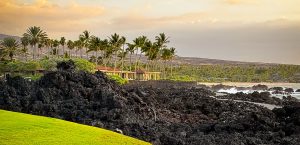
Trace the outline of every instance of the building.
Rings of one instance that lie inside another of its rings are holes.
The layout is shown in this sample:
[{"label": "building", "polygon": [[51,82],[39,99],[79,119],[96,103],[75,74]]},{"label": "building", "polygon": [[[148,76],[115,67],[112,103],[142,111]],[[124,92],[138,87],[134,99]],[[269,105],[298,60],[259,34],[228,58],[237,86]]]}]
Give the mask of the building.
[{"label": "building", "polygon": [[161,72],[149,72],[140,69],[135,72],[136,71],[123,71],[116,68],[116,69],[109,67],[105,67],[99,66],[95,68],[97,69],[95,70],[101,71],[109,75],[117,75],[123,78],[130,80],[160,80]]}]

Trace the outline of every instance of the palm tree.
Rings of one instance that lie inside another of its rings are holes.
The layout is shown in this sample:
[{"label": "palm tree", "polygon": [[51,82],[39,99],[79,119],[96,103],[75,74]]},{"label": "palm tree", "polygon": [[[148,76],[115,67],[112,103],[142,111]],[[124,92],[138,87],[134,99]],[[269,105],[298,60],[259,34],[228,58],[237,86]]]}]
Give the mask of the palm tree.
[{"label": "palm tree", "polygon": [[120,37],[120,35],[116,34],[115,32],[113,35],[112,34],[110,38],[109,36],[109,43],[111,47],[112,51],[113,52],[115,56],[114,67],[114,72],[116,69],[117,63],[117,59],[118,53],[120,50],[123,43],[123,41],[127,40],[124,38],[126,37]]},{"label": "palm tree", "polygon": [[103,39],[105,40],[101,41],[101,49],[103,62],[106,68],[107,64],[109,64],[111,57],[113,53],[112,48],[110,45],[108,40],[107,39]]},{"label": "palm tree", "polygon": [[54,40],[53,42],[53,46],[54,48],[52,52],[53,55],[57,55],[57,57],[59,57],[58,50],[59,44],[60,44],[58,40]]},{"label": "palm tree", "polygon": [[130,63],[129,70],[132,71],[132,54],[134,53],[135,49],[135,45],[133,44],[127,43],[127,47],[126,51],[130,53],[129,58],[130,56]]},{"label": "palm tree", "polygon": [[18,50],[19,45],[17,41],[13,38],[11,37],[7,37],[6,39],[5,37],[1,43],[1,48],[3,49],[3,53],[4,57],[7,56],[9,56],[11,61],[13,60],[13,58],[16,54]]},{"label": "palm tree", "polygon": [[171,76],[173,76],[173,65],[172,60],[174,59],[175,55],[175,49],[176,48],[172,47],[170,49],[170,56],[169,61],[171,61]]},{"label": "palm tree", "polygon": [[71,40],[70,40],[67,42],[67,46],[69,50],[69,54],[71,58],[72,56],[71,50],[73,50],[75,46],[73,41]]},{"label": "palm tree", "polygon": [[46,38],[47,36],[46,32],[43,31],[43,29],[42,31],[40,27],[34,26],[33,27],[29,27],[27,30],[27,32],[23,34],[23,36],[28,38],[29,42],[31,45],[33,49],[33,59],[35,59],[36,47],[36,46],[41,40]]},{"label": "palm tree", "polygon": [[158,48],[156,43],[152,43],[150,40],[146,42],[144,47],[143,50],[145,52],[145,56],[147,56],[147,59],[148,61],[146,65],[146,67],[147,69],[149,65],[149,61],[151,62],[156,59],[159,51],[159,48]]},{"label": "palm tree", "polygon": [[52,49],[52,43],[53,41],[51,39],[47,38],[48,39],[44,39],[44,44],[47,49],[47,54],[46,54],[49,59],[49,55]]},{"label": "palm tree", "polygon": [[22,37],[21,39],[21,43],[23,47],[21,50],[21,51],[24,55],[25,60],[27,61],[28,48],[26,47],[29,45],[29,41],[27,37]]},{"label": "palm tree", "polygon": [[83,58],[82,49],[83,49],[85,45],[85,40],[87,39],[83,38],[85,37],[79,36],[79,39],[77,43],[78,45],[77,50],[80,50],[80,57]]},{"label": "palm tree", "polygon": [[[164,59],[164,70],[163,68],[164,72],[164,77],[166,80],[166,62],[172,60],[174,58],[175,54],[175,47],[174,49],[173,47],[169,49],[167,48],[162,49],[162,52],[161,57],[163,61]],[[172,72],[172,67],[171,69],[171,74]]]},{"label": "palm tree", "polygon": [[[140,60],[142,53],[143,53],[142,48],[143,48],[145,44],[148,40],[146,36],[141,36],[132,41],[134,42],[133,45],[135,46],[136,50],[136,59],[135,68],[135,72],[137,71],[137,67],[139,63],[138,63]],[[138,51],[140,47],[140,55],[138,58]]]},{"label": "palm tree", "polygon": [[65,54],[65,52],[64,47],[66,43],[66,41],[65,37],[61,37],[60,41],[59,42],[60,44],[63,48],[63,58]]},{"label": "palm tree", "polygon": [[[160,53],[162,53],[162,49],[166,48],[167,47],[166,44],[170,42],[169,39],[170,38],[166,36],[165,33],[160,33],[159,36],[156,36],[155,39],[158,47],[160,51]],[[157,57],[159,57],[163,54],[161,54]],[[159,61],[160,59],[161,58],[156,59]],[[161,67],[160,68],[161,70]]]},{"label": "palm tree", "polygon": [[159,36],[156,36],[155,39],[159,48],[161,49],[167,47],[166,44],[170,42],[169,40],[169,36],[168,38],[164,33],[160,33]]},{"label": "palm tree", "polygon": [[163,70],[164,79],[166,79],[166,63],[170,56],[170,50],[166,48],[163,48],[161,51],[161,59],[164,61]]},{"label": "palm tree", "polygon": [[88,50],[88,45],[90,37],[90,32],[89,32],[86,30],[83,32],[84,33],[79,36],[80,37],[83,44],[82,44],[84,48],[85,46],[86,52],[86,56],[88,59],[88,54],[87,50],[88,52],[87,48]]},{"label": "palm tree", "polygon": [[102,43],[100,38],[98,37],[92,36],[90,40],[89,50],[86,52],[94,51],[96,54],[96,65],[98,65],[98,51],[102,50],[101,49],[101,43]]},{"label": "palm tree", "polygon": [[126,58],[127,52],[128,51],[125,51],[126,38],[123,36],[121,38],[121,42],[120,42],[123,48],[120,57],[121,55],[122,63],[122,72],[124,68],[124,59]]}]

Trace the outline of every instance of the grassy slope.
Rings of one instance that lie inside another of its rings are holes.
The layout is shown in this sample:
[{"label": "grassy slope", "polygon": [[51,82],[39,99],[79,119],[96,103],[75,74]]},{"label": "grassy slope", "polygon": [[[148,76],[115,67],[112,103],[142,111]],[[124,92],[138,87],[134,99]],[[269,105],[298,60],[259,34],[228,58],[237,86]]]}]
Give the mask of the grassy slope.
[{"label": "grassy slope", "polygon": [[145,142],[129,137],[110,131],[94,127],[79,124],[61,120],[57,119],[38,116],[26,114],[0,110],[0,145],[10,145],[39,144],[45,145],[48,144],[66,144],[79,145],[88,144],[95,145],[99,144],[104,145],[125,144],[132,145],[145,145],[150,144]]}]

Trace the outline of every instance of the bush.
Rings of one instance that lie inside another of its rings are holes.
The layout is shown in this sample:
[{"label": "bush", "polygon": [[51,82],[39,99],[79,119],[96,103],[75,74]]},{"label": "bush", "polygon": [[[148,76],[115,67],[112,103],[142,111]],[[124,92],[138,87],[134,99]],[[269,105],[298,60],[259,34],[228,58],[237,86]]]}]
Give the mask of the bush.
[{"label": "bush", "polygon": [[169,80],[175,81],[179,81],[188,82],[195,81],[195,78],[191,77],[187,75],[181,75],[183,76],[178,75],[180,76],[174,76],[169,78]]},{"label": "bush", "polygon": [[24,62],[17,61],[13,61],[11,62],[5,63],[1,63],[0,66],[0,70],[2,73],[5,72],[23,72],[34,71],[40,68],[40,67],[39,63],[34,61]]},{"label": "bush", "polygon": [[93,72],[91,73],[95,72],[95,65],[87,60],[85,59],[75,58],[77,59],[72,59],[75,63],[77,71],[78,70],[84,70],[82,71]]},{"label": "bush", "polygon": [[[41,67],[46,70],[53,71],[54,71],[58,68],[56,68],[58,62],[67,61],[71,59],[64,58],[54,58],[52,59],[44,59],[40,61]],[[86,59],[76,58],[74,59],[72,59],[75,63],[76,67],[76,70],[80,70],[90,72],[94,72],[95,70],[95,65],[87,60]]]},{"label": "bush", "polygon": [[123,78],[118,75],[108,75],[108,77],[112,80],[113,80],[120,85],[123,85],[128,83],[128,80]]},{"label": "bush", "polygon": [[39,61],[40,64],[42,68],[48,71],[55,71],[56,70],[57,60],[55,59],[43,59]]}]

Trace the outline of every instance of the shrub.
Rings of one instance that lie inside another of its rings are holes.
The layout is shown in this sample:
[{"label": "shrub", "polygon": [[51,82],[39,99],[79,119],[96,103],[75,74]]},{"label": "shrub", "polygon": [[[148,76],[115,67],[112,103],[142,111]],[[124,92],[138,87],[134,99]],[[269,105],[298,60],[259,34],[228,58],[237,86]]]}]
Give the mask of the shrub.
[{"label": "shrub", "polygon": [[174,76],[169,78],[169,80],[175,81],[179,81],[188,82],[195,81],[195,78],[191,77],[187,75],[181,75],[183,76],[177,75],[179,76]]},{"label": "shrub", "polygon": [[89,72],[95,72],[95,65],[87,60],[85,59],[75,58],[77,59],[71,59],[75,62],[76,68],[77,70],[81,70]]},{"label": "shrub", "polygon": [[55,59],[43,59],[39,61],[40,64],[42,68],[48,71],[52,71],[56,70],[57,60]]},{"label": "shrub", "polygon": [[108,75],[109,78],[113,80],[120,85],[123,85],[128,83],[128,80],[123,78],[118,75]]}]

